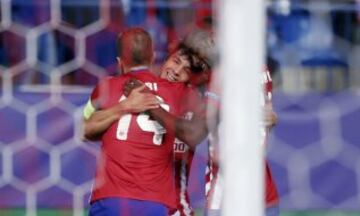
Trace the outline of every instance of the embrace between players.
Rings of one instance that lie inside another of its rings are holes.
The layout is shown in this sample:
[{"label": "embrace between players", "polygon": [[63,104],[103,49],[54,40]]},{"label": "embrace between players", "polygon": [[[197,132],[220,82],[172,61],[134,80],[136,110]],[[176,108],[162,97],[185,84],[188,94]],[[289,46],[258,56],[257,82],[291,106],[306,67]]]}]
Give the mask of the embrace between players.
[{"label": "embrace between players", "polygon": [[[93,216],[102,215],[134,215],[138,216],[187,215],[195,215],[189,201],[187,189],[190,169],[195,147],[205,138],[209,137],[209,160],[206,176],[207,215],[220,215],[221,199],[221,178],[216,153],[219,118],[220,98],[218,92],[209,90],[208,86],[211,76],[211,69],[214,65],[215,47],[211,33],[199,30],[193,32],[186,36],[170,54],[157,75],[151,68],[154,57],[153,43],[149,34],[141,28],[130,28],[118,36],[117,42],[119,67],[122,75],[104,78],[94,89],[84,109],[84,138],[91,140],[101,140],[100,158],[97,165],[95,181],[92,192],[89,215]],[[266,167],[266,191],[267,215],[278,215],[278,196],[267,165]],[[276,116],[273,112],[271,106],[267,105],[265,112],[265,125],[270,128],[276,121]],[[207,126],[209,121],[213,122],[214,127]],[[204,91],[198,91],[200,86]]]}]

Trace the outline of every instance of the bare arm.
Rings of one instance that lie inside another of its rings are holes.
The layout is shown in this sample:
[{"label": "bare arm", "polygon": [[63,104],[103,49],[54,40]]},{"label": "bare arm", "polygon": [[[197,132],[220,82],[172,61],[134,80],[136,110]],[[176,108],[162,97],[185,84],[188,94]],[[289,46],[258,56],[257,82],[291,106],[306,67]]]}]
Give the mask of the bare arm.
[{"label": "bare arm", "polygon": [[144,93],[140,92],[146,87],[143,85],[133,90],[129,96],[124,100],[117,104],[109,108],[102,110],[98,110],[91,114],[91,116],[87,119],[84,118],[84,138],[91,140],[99,140],[104,132],[116,121],[124,115],[128,113],[135,113],[142,112],[149,109],[159,108],[158,101],[154,95],[150,93]]},{"label": "bare arm", "polygon": [[[197,144],[199,144],[206,136],[208,132],[207,131],[206,119],[205,116],[195,113],[191,120],[184,119],[180,117],[175,116],[171,114],[162,108],[160,106],[159,108],[153,109],[148,110],[150,115],[164,127],[169,131],[174,132],[176,138],[180,139],[192,148],[195,148]],[[124,91],[125,95],[131,94],[133,90],[136,86],[143,85],[141,82],[135,79],[129,79],[124,86]],[[199,104],[197,105],[201,106],[204,104]],[[200,100],[195,102],[198,103]]]},{"label": "bare arm", "polygon": [[197,144],[198,144],[207,136],[206,118],[195,115],[192,120],[187,120],[173,115],[161,108],[156,109],[152,109],[149,111],[152,117],[155,119],[168,130],[173,131],[176,137],[184,142],[190,146],[191,148],[195,148]]},{"label": "bare arm", "polygon": [[100,139],[102,134],[109,128],[111,124],[117,120],[123,115],[130,112],[130,110],[127,106],[127,104],[125,100],[115,105],[114,106],[107,109],[95,111],[90,117],[89,119],[84,119],[84,138],[95,141]]}]

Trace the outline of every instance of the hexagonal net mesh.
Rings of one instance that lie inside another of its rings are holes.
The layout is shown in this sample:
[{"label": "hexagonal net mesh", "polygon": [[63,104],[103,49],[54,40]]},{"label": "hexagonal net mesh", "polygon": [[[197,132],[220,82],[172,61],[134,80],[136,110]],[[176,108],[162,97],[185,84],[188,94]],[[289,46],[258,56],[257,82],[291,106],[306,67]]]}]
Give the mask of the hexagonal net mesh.
[{"label": "hexagonal net mesh", "polygon": [[[142,26],[150,32],[156,44],[157,64],[165,59],[170,41],[185,35],[195,26],[207,27],[207,20],[201,18],[208,16],[211,0],[156,1],[102,0],[73,1],[67,0],[0,0],[0,8],[0,199],[0,209],[21,209],[25,215],[37,215],[41,209],[69,209],[72,215],[83,215],[89,206],[88,201],[98,153],[98,143],[84,144],[80,137],[83,106],[87,100],[92,87],[103,77],[117,73],[115,39],[117,34],[129,26]],[[273,103],[280,119],[269,138],[268,155],[280,195],[281,208],[287,210],[329,209],[359,211],[360,165],[360,136],[358,132],[360,119],[360,101],[357,92],[346,90],[326,92],[304,91],[328,84],[344,86],[346,82],[355,89],[359,88],[359,66],[357,57],[359,53],[359,20],[351,35],[353,40],[346,43],[341,51],[352,51],[341,63],[317,61],[319,65],[300,61],[303,56],[301,49],[309,51],[305,46],[312,37],[299,39],[307,32],[296,31],[296,27],[308,27],[308,13],[296,11],[288,15],[278,14],[270,8],[268,38],[269,55],[278,62],[279,66],[274,75],[275,90]],[[204,203],[204,168],[206,161],[206,146],[200,145],[194,161],[189,189],[194,207],[202,208]],[[334,76],[318,81],[324,71],[335,69]],[[338,67],[343,71],[346,67],[347,76],[336,79]],[[332,18],[342,20],[338,13],[342,8],[335,10]],[[310,54],[319,54],[318,49],[313,49]],[[355,19],[351,13],[351,22]]]},{"label": "hexagonal net mesh", "polygon": [[[130,26],[141,26],[148,30],[156,42],[157,63],[164,59],[167,51],[168,43],[190,29],[194,24],[195,14],[205,10],[209,11],[210,5],[202,3],[197,10],[192,1],[175,2],[160,1],[153,3],[145,1],[97,0],[75,1],[60,0],[10,1],[0,1],[1,16],[0,25],[0,99],[0,150],[0,209],[21,209],[28,215],[37,215],[40,209],[70,209],[73,215],[82,215],[89,206],[88,201],[94,175],[99,144],[84,144],[80,136],[83,104],[87,101],[91,89],[102,77],[117,74],[115,37],[124,29]],[[177,15],[183,17],[188,14],[188,18],[176,19]],[[175,11],[172,15],[171,10]]]}]

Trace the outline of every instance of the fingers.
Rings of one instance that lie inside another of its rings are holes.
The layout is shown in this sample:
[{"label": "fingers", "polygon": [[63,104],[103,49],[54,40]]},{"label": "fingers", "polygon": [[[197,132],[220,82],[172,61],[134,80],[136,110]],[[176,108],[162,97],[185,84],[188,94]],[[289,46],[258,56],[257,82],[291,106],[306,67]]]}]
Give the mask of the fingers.
[{"label": "fingers", "polygon": [[133,85],[137,87],[138,86],[144,85],[144,83],[139,80],[136,80],[135,78],[134,82],[135,84]]},{"label": "fingers", "polygon": [[142,112],[147,110],[152,109],[159,108],[160,104],[160,103],[156,97],[156,96],[151,93],[147,93],[141,92],[141,89],[145,88],[142,86],[140,87],[139,87],[132,92],[126,100],[131,108],[131,112],[136,113]]},{"label": "fingers", "polygon": [[144,106],[144,111],[148,110],[153,109],[159,108],[161,106],[158,104],[153,104],[149,105],[148,104],[145,108]]},{"label": "fingers", "polygon": [[146,97],[146,102],[144,102],[145,108],[145,110],[154,109],[159,108],[160,106],[160,102],[156,97],[156,96],[150,93],[144,93],[144,97]]},{"label": "fingers", "polygon": [[277,117],[276,113],[271,110],[272,111],[265,112],[264,119],[265,126],[270,127],[274,126],[277,122]]},{"label": "fingers", "polygon": [[136,79],[132,78],[130,78],[127,83],[128,86],[135,88],[144,84],[145,83],[143,83],[140,81]]},{"label": "fingers", "polygon": [[134,88],[133,91],[139,92],[143,91],[146,87],[146,85],[145,84],[141,84],[141,85]]},{"label": "fingers", "polygon": [[133,90],[134,89],[140,86],[142,86],[145,84],[140,81],[133,78],[128,79],[126,82],[125,82],[123,87],[124,95],[126,96],[130,95]]},{"label": "fingers", "polygon": [[157,107],[160,106],[160,102],[156,97],[156,96],[150,93],[142,93],[144,98],[144,103],[148,105],[156,105]]},{"label": "fingers", "polygon": [[123,88],[124,95],[127,97],[131,94],[132,90],[132,88],[126,84],[125,84]]}]

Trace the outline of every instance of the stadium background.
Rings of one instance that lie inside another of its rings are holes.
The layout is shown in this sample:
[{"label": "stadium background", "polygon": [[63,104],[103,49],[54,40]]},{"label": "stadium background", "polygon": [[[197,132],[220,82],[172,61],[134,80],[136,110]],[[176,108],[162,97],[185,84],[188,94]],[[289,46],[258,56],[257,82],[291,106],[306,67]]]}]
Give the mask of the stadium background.
[{"label": "stadium background", "polygon": [[[82,109],[93,86],[104,76],[116,74],[116,53],[114,42],[116,35],[127,26],[140,25],[150,31],[156,43],[157,63],[165,59],[169,42],[184,35],[196,26],[209,29],[207,20],[202,18],[210,15],[213,2],[209,0],[80,0],[0,0],[0,150],[0,215],[85,215],[99,146],[95,143],[84,144],[80,138]],[[303,1],[276,0],[268,1],[267,18],[267,61],[274,78],[274,105],[280,120],[269,138],[268,155],[280,194],[282,215],[293,216],[337,215],[360,215],[360,91],[360,1]],[[191,200],[200,213],[203,206],[205,151],[206,147],[203,143],[198,147],[191,177]]]}]

